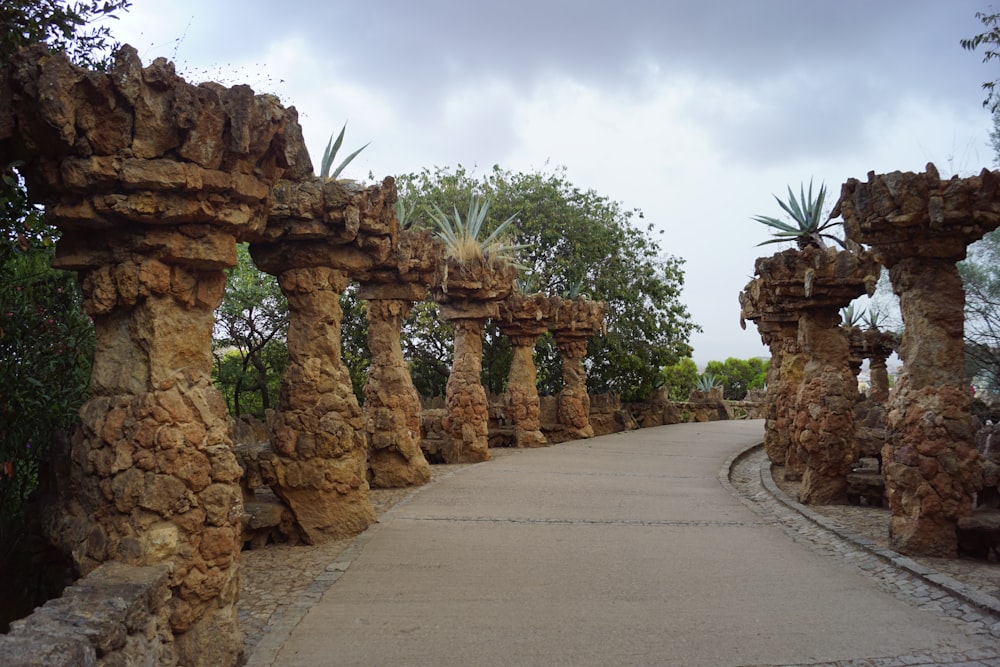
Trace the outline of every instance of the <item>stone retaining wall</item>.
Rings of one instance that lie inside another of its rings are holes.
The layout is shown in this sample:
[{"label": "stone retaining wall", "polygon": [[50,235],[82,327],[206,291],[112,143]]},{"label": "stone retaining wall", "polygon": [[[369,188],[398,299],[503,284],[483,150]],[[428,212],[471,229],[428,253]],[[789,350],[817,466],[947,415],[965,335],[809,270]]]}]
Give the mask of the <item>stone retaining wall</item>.
[{"label": "stone retaining wall", "polygon": [[66,589],[61,597],[48,601],[30,616],[12,623],[9,634],[0,636],[0,659],[6,667],[93,667],[119,665],[177,665],[178,661],[168,620],[169,568],[166,564],[141,567],[110,562],[104,564]]}]

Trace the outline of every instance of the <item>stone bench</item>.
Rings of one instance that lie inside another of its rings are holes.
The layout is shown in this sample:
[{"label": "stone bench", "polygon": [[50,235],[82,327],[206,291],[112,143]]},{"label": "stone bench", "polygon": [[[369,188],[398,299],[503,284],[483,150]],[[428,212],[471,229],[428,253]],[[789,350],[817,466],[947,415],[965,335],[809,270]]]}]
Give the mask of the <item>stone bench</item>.
[{"label": "stone bench", "polygon": [[864,469],[852,472],[847,475],[847,498],[849,503],[853,505],[860,505],[864,500],[867,505],[880,507],[884,504],[885,482],[879,470]]},{"label": "stone bench", "polygon": [[1000,509],[986,508],[976,508],[971,515],[960,517],[957,523],[959,546],[960,553],[977,558],[988,559],[991,553],[1000,561]]}]

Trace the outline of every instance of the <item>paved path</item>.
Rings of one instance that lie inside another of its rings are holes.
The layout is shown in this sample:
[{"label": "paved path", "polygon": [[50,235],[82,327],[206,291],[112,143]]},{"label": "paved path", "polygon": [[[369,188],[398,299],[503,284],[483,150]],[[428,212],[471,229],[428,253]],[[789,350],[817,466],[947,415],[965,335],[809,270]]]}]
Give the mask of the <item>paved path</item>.
[{"label": "paved path", "polygon": [[948,607],[947,595],[931,590],[899,594],[852,563],[846,547],[826,544],[824,535],[796,539],[795,527],[780,515],[783,505],[756,502],[752,477],[738,481],[743,499],[718,474],[729,458],[761,439],[762,421],[673,425],[525,451],[457,471],[395,507],[330,568],[326,579],[335,582],[286,637],[264,638],[250,662],[257,665],[636,665],[943,664],[1000,665],[998,639],[990,634],[990,620],[960,606]]}]

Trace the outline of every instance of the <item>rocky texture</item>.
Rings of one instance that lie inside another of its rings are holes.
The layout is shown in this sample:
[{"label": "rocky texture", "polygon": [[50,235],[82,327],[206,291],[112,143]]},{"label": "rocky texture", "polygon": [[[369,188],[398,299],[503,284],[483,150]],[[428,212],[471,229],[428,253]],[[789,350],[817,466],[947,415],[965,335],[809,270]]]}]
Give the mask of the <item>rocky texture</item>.
[{"label": "rocky texture", "polygon": [[802,370],[806,357],[799,348],[797,339],[798,317],[796,312],[786,310],[775,298],[774,290],[776,286],[759,277],[748,283],[740,295],[741,313],[741,326],[745,328],[746,319],[755,322],[763,343],[769,347],[771,358],[767,378],[764,445],[768,458],[775,464],[785,466],[790,473],[789,478],[801,479],[801,471],[791,440],[795,400],[801,382]]},{"label": "rocky texture", "polygon": [[[165,611],[170,594],[168,586],[169,568],[164,564],[146,567],[127,566],[117,563],[106,563],[66,589],[61,597],[49,601],[26,618],[12,623],[8,634],[0,636],[0,654],[6,667],[78,667],[82,665],[106,666],[147,664],[176,665],[180,661],[173,644]],[[206,647],[205,659],[199,664],[212,664],[227,658]]]},{"label": "rocky texture", "polygon": [[280,287],[289,301],[289,366],[283,379],[279,407],[273,419],[274,477],[267,483],[290,507],[306,540],[312,544],[353,535],[363,531],[376,518],[369,499],[367,419],[353,392],[349,373],[341,357],[341,295],[351,280],[365,280],[381,270],[392,272],[399,261],[394,253],[400,233],[394,211],[396,193],[393,179],[386,179],[382,184],[363,188],[349,182],[310,178],[293,182],[281,181],[274,189],[274,203],[265,229],[252,238],[250,253],[259,268],[278,277]]},{"label": "rocky texture", "polygon": [[552,299],[541,294],[529,295],[513,294],[500,304],[499,324],[501,332],[510,338],[513,350],[510,371],[504,400],[506,415],[512,421],[514,430],[514,443],[516,447],[535,447],[549,444],[541,430],[539,395],[537,389],[537,373],[533,357],[535,345],[539,337],[547,331],[552,308]]},{"label": "rocky texture", "polygon": [[605,318],[608,306],[606,302],[597,302],[585,299],[559,299],[553,306],[548,326],[554,336],[562,358],[563,389],[558,396],[558,421],[563,431],[555,437],[549,436],[551,443],[593,437],[594,433],[589,421],[590,408],[586,372],[583,362],[587,352],[587,345],[590,338],[603,331]]},{"label": "rocky texture", "polygon": [[864,352],[869,360],[870,383],[868,393],[869,400],[884,404],[888,401],[890,390],[887,363],[888,357],[899,348],[899,336],[893,332],[881,331],[875,328],[869,328],[863,332],[864,340]]},{"label": "rocky texture", "polygon": [[425,484],[430,478],[430,468],[420,448],[420,398],[414,386],[401,348],[400,337],[401,325],[412,305],[409,299],[369,299],[367,307],[368,341],[372,359],[364,391],[365,401],[366,428],[370,442],[369,465],[370,484],[376,488],[392,488]]},{"label": "rocky texture", "polygon": [[1000,175],[984,170],[978,177],[942,181],[931,163],[925,173],[869,174],[866,184],[853,178],[844,184],[837,207],[844,217],[848,237],[859,243],[870,244],[889,271],[894,291],[899,297],[905,327],[898,353],[905,364],[892,398],[888,420],[893,437],[883,450],[884,470],[891,513],[890,540],[894,548],[908,554],[951,556],[957,552],[957,521],[972,512],[973,497],[981,480],[981,469],[975,447],[969,390],[963,376],[963,347],[964,295],[955,263],[965,257],[966,246],[1000,225]]},{"label": "rocky texture", "polygon": [[[793,463],[801,464],[803,472],[799,497],[802,502],[817,504],[846,501],[847,475],[856,458],[853,430],[853,412],[858,386],[850,368],[848,339],[840,324],[839,310],[856,297],[873,291],[879,272],[879,265],[869,253],[807,247],[803,250],[788,250],[757,261],[756,272],[773,304],[798,315],[797,347],[806,358],[796,396],[791,446],[795,448]],[[789,376],[783,376],[782,385],[795,379],[790,371]]]},{"label": "rocky texture", "polygon": [[226,268],[235,264],[235,241],[264,228],[273,184],[283,174],[294,177],[311,170],[294,109],[283,109],[273,96],[255,96],[247,86],[188,85],[160,58],[144,69],[132,47],[123,47],[109,73],[87,72],[40,48],[23,51],[5,68],[13,125],[0,132],[2,149],[23,160],[31,197],[44,206],[47,220],[62,230],[55,266],[79,272],[88,313],[94,320],[96,344],[90,399],[81,407],[81,424],[74,433],[67,478],[61,481],[62,512],[47,518],[52,539],[71,554],[83,575],[110,560],[140,566],[167,564],[170,572],[162,641],[172,644],[166,651],[182,664],[234,665],[240,643],[234,609],[243,507],[224,400],[210,383],[213,312],[223,296]]},{"label": "rocky texture", "polygon": [[391,488],[424,484],[429,479],[430,469],[421,449],[421,404],[402,352],[400,336],[402,323],[414,302],[425,298],[442,259],[443,245],[431,237],[429,231],[412,229],[400,232],[389,260],[364,275],[359,295],[367,300],[368,344],[372,357],[364,392],[365,400],[366,429],[369,441],[369,482],[373,488]]},{"label": "rocky texture", "polygon": [[308,543],[315,544],[360,533],[374,520],[374,512],[367,497],[367,443],[365,435],[365,418],[353,392],[349,373],[341,358],[341,319],[340,297],[347,284],[346,273],[329,267],[289,269],[279,275],[279,284],[289,303],[288,353],[289,365],[283,377],[278,409],[273,420],[272,446],[275,452],[275,476],[268,484],[290,507]]},{"label": "rocky texture", "polygon": [[442,264],[442,273],[434,288],[434,297],[441,305],[441,316],[453,322],[455,329],[454,362],[446,387],[446,414],[441,424],[449,436],[442,452],[443,460],[448,463],[477,462],[489,459],[488,440],[488,406],[486,394],[480,380],[482,365],[482,333],[486,319],[499,316],[498,303],[507,297],[512,290],[515,268],[504,261],[493,261],[481,258],[462,262],[449,256]]}]

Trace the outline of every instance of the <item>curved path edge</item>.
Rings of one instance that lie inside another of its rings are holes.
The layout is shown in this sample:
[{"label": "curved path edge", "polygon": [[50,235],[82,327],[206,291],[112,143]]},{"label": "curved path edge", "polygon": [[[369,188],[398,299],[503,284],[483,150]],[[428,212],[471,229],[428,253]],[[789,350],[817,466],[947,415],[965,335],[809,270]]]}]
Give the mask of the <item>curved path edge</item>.
[{"label": "curved path edge", "polygon": [[[1000,599],[971,587],[893,550],[880,546],[868,537],[846,529],[830,519],[791,498],[773,481],[772,464],[765,456],[759,468],[761,484],[773,498],[819,527],[832,533],[889,564],[906,572],[1000,620]],[[757,444],[728,457],[719,473],[720,483],[752,508],[754,504],[736,489],[730,481],[732,469],[737,463],[761,450],[764,444]]]}]

